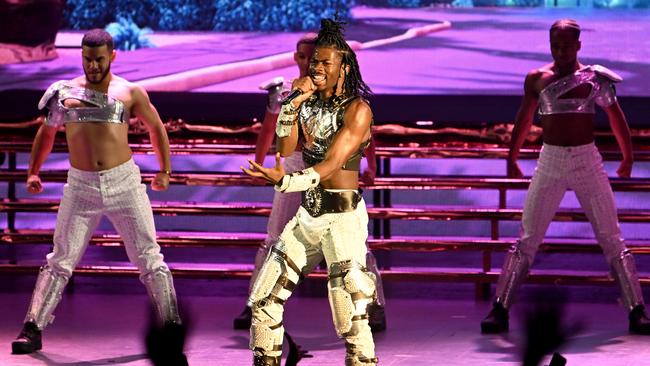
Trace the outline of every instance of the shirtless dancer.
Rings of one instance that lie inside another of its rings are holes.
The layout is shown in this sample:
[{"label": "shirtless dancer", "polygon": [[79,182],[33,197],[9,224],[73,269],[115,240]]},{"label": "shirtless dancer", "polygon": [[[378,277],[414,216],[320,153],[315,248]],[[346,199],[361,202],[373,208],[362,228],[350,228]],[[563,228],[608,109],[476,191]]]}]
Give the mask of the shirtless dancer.
[{"label": "shirtless dancer", "polygon": [[[168,137],[158,114],[143,88],[111,73],[110,67],[116,56],[111,35],[99,28],[85,33],[82,42],[82,60],[84,75],[68,81],[59,81],[49,87],[39,103],[39,108],[49,108],[47,119],[37,132],[32,148],[27,181],[27,190],[34,194],[42,192],[43,188],[38,173],[52,148],[57,130],[64,125],[69,152],[70,168],[57,216],[53,252],[47,255],[47,264],[41,268],[21,333],[12,344],[12,353],[32,353],[42,348],[41,332],[54,318],[53,313],[62,296],[63,290],[85,250],[92,235],[102,216],[106,215],[122,237],[129,259],[140,270],[140,278],[149,293],[161,325],[172,326],[181,324],[171,272],[164,261],[157,242],[152,209],[138,168],[132,159],[132,153],[128,144],[128,121],[131,114],[137,116],[147,127],[160,167],[151,184],[152,189],[162,191],[167,189],[171,172]],[[174,364],[187,365],[185,356],[181,355],[182,359],[172,360]]]},{"label": "shirtless dancer", "polygon": [[574,191],[592,226],[613,275],[620,287],[624,306],[629,315],[629,331],[640,334],[650,334],[650,321],[647,317],[634,259],[621,238],[614,198],[607,175],[603,168],[602,159],[594,143],[593,122],[596,104],[607,113],[610,125],[623,154],[623,159],[617,171],[619,177],[630,178],[633,160],[630,132],[623,113],[616,99],[614,83],[622,81],[618,75],[600,65],[582,65],[576,57],[581,46],[579,25],[573,20],[565,19],[555,22],[550,29],[550,46],[554,62],[530,72],[525,79],[523,102],[517,114],[507,166],[509,177],[523,177],[517,162],[519,151],[531,126],[534,113],[539,109],[543,130],[543,147],[528,192],[523,212],[521,238],[507,254],[497,286],[493,309],[481,323],[482,333],[505,333],[509,328],[508,314],[515,292],[526,277],[539,246],[567,188]]}]

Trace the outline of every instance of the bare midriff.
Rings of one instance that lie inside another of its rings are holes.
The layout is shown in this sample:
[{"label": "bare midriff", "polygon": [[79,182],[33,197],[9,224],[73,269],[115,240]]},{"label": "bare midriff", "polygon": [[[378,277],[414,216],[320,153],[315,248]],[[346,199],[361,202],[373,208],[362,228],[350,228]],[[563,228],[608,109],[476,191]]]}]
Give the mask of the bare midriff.
[{"label": "bare midriff", "polygon": [[118,166],[126,162],[131,159],[132,152],[128,144],[128,124],[105,123],[97,122],[66,123],[65,128],[71,166],[77,169],[87,171],[98,171],[110,169]]},{"label": "bare midriff", "polygon": [[358,171],[350,170],[340,170],[333,174],[330,178],[325,181],[321,182],[322,187],[326,189],[349,189],[354,190],[358,189],[358,185],[359,175]]},{"label": "bare midriff", "polygon": [[562,114],[545,115],[541,116],[541,120],[543,131],[543,139],[544,143],[557,146],[576,146],[588,144],[594,141],[593,124],[594,114],[574,113],[566,113]]}]

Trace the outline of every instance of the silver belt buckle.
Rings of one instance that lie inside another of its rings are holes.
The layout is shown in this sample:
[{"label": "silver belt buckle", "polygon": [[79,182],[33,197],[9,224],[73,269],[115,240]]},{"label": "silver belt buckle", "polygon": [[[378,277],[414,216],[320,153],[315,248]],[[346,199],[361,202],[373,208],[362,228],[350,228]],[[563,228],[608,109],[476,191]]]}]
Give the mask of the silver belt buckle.
[{"label": "silver belt buckle", "polygon": [[321,214],[322,200],[322,191],[317,187],[308,189],[305,193],[305,207],[306,209],[312,217],[316,217]]}]

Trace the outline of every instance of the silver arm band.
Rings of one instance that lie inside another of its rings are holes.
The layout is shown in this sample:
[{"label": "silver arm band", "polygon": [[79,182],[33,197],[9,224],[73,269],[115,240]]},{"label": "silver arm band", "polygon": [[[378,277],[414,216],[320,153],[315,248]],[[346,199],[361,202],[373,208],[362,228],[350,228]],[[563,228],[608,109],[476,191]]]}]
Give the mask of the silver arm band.
[{"label": "silver arm band", "polygon": [[293,127],[296,123],[298,115],[298,110],[292,107],[291,103],[287,103],[281,107],[279,115],[277,120],[276,127],[276,135],[281,138],[286,137],[290,135]]},{"label": "silver arm band", "polygon": [[320,181],[320,176],[311,166],[310,168],[285,175],[274,187],[276,191],[283,192],[295,192],[304,191],[310,188],[316,187]]}]

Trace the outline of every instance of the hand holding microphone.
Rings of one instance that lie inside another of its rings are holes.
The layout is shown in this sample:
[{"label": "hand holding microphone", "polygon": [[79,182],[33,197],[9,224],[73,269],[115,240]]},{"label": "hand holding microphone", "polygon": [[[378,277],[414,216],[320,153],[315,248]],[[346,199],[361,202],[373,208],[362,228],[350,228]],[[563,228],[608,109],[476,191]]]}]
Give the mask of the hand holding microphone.
[{"label": "hand holding microphone", "polygon": [[299,105],[313,94],[316,89],[316,87],[309,76],[305,76],[294,80],[292,84],[292,91],[287,97],[283,99],[282,104],[285,105],[294,101],[295,101],[294,105]]}]

